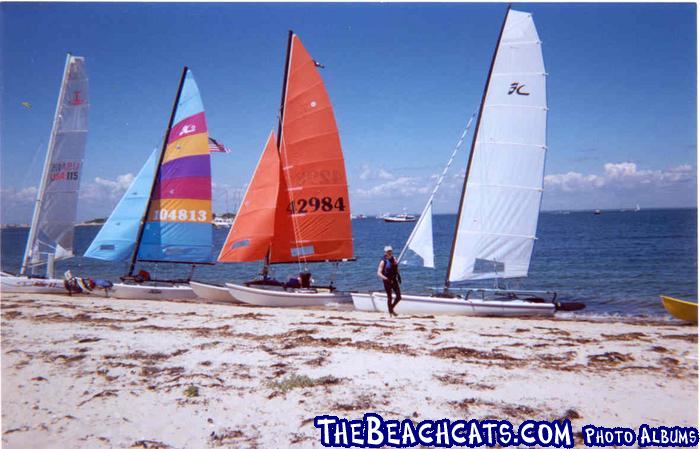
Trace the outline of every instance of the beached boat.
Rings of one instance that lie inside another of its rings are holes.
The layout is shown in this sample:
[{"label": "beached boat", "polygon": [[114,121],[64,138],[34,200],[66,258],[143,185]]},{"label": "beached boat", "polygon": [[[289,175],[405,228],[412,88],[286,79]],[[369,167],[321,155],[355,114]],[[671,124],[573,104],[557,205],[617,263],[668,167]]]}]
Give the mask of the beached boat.
[{"label": "beached boat", "polygon": [[396,215],[389,215],[384,217],[384,222],[397,223],[410,222],[414,222],[417,220],[416,219],[415,215],[407,214],[398,214]]},{"label": "beached boat", "polygon": [[[404,295],[401,301],[395,306],[394,311],[399,314],[424,315],[440,314],[449,315],[490,316],[510,317],[523,316],[552,316],[552,308],[550,303],[537,303],[521,300],[497,301],[474,298],[467,299],[455,297],[448,298],[428,297],[417,295]],[[388,308],[386,294],[382,292],[358,293],[352,292],[352,298],[356,309],[360,311],[388,313]]]},{"label": "beached boat", "polygon": [[[189,285],[196,264],[212,264],[212,227],[210,153],[205,115],[198,87],[190,70],[184,67],[162,147],[153,152],[85,253],[85,257],[111,261],[131,260],[127,275],[111,287],[110,296],[123,299],[193,299],[198,298]],[[189,279],[171,280],[154,280],[145,272],[133,275],[137,262],[191,264],[192,268]]]},{"label": "beached boat", "polygon": [[329,289],[321,289],[313,288],[305,289],[301,288],[286,290],[281,290],[273,287],[265,288],[259,288],[227,283],[231,295],[242,302],[254,305],[270,307],[302,307],[321,306],[334,303],[348,303],[352,301],[351,293],[345,292],[332,291]]},{"label": "beached boat", "polygon": [[665,309],[673,316],[681,320],[698,323],[698,304],[696,303],[681,300],[667,296],[661,296],[662,302]]},{"label": "beached boat", "polygon": [[241,303],[232,296],[228,288],[225,286],[197,281],[190,281],[189,284],[196,296],[200,299],[204,299],[212,301],[222,302]]},{"label": "beached boat", "polygon": [[[233,298],[251,304],[278,307],[309,306],[350,300],[349,294],[336,291],[333,283],[320,287],[312,283],[307,264],[314,262],[330,262],[336,264],[353,258],[352,231],[346,173],[339,135],[330,100],[315,62],[303,46],[298,36],[290,30],[288,39],[287,56],[277,134],[271,132],[228,236],[217,261],[227,263],[265,260],[261,278],[242,285],[226,284]],[[270,265],[283,263],[297,263],[301,272],[296,282],[283,284],[269,277]]]},{"label": "beached boat", "polygon": [[[84,58],[68,54],[66,60],[51,132],[31,225],[19,275],[4,273],[0,278],[0,291],[7,293],[65,293],[64,280],[55,278],[54,261],[73,257],[74,229],[76,221],[78,194],[88,129],[88,81]],[[42,267],[46,267],[44,273],[39,272]]]},{"label": "beached boat", "polygon": [[[501,30],[482,98],[468,160],[444,286],[433,296],[404,295],[395,312],[402,313],[509,316],[532,316],[553,315],[557,309],[556,294],[543,291],[519,291],[498,287],[498,280],[527,277],[534,242],[542,194],[546,141],[546,110],[545,73],[540,42],[531,14],[508,9]],[[415,263],[430,268],[435,268],[432,228],[432,205],[434,197],[470,127],[471,118],[399,257],[399,264]],[[353,303],[358,310],[387,310],[386,296],[382,291],[369,294],[353,294]],[[496,279],[496,288],[456,288],[455,283]],[[570,305],[569,310],[580,306]]]}]

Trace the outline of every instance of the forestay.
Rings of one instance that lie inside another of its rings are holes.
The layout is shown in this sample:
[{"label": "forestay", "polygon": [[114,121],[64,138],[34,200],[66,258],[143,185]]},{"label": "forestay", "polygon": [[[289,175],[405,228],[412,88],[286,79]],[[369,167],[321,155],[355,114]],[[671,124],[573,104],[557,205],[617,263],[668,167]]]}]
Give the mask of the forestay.
[{"label": "forestay", "polygon": [[53,255],[54,259],[63,259],[73,256],[74,227],[76,219],[79,187],[88,130],[88,80],[83,57],[68,55],[60,92],[41,183],[23,264],[22,273],[26,272],[27,267],[43,263],[48,255]]},{"label": "forestay", "polygon": [[542,193],[546,143],[546,78],[540,42],[531,14],[510,10],[506,18],[485,93],[483,107],[477,128],[461,206],[451,268],[448,275],[449,282],[478,279],[523,277],[527,275],[534,242]]},{"label": "forestay", "polygon": [[425,207],[420,216],[400,254],[398,259],[400,264],[421,265],[428,268],[435,268],[434,261],[433,231],[432,228],[432,206],[434,199],[444,180],[458,152],[462,146],[476,114],[476,110],[470,118],[453,151],[447,163],[442,172],[439,176],[435,186],[429,197]]},{"label": "forestay", "polygon": [[117,205],[108,219],[102,227],[83,256],[87,257],[110,261],[121,261],[128,260],[133,253],[141,220],[145,212],[149,199],[157,164],[158,152],[156,148],[152,153]]}]

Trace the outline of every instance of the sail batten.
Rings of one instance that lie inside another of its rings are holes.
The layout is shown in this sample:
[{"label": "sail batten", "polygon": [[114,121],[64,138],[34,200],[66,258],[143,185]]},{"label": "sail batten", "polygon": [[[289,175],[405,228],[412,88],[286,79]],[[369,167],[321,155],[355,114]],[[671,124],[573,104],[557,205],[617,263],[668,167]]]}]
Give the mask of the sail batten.
[{"label": "sail batten", "polygon": [[535,237],[542,194],[546,148],[546,120],[547,116],[546,77],[540,41],[530,13],[509,10],[505,19],[486,88],[465,183],[448,275],[448,282],[496,278],[527,277]]},{"label": "sail batten", "polygon": [[74,228],[77,216],[78,195],[87,136],[89,103],[88,88],[88,81],[84,58],[68,54],[67,57],[44,167],[36,204],[22,266],[21,273],[31,272],[31,267],[45,263],[49,256],[56,260],[73,257]]}]

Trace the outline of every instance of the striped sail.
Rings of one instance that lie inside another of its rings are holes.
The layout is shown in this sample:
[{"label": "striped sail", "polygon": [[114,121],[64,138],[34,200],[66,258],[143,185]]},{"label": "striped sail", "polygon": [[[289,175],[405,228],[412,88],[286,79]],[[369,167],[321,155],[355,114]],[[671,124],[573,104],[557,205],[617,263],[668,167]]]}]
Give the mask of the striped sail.
[{"label": "striped sail", "polygon": [[22,268],[22,272],[27,272],[26,268],[44,263],[50,254],[57,260],[73,256],[74,227],[77,213],[78,193],[88,130],[88,80],[83,57],[68,55],[65,69],[42,179],[38,194],[37,206],[35,210]]},{"label": "striped sail", "polygon": [[483,107],[477,128],[459,217],[453,257],[448,276],[449,281],[522,277],[527,276],[534,243],[542,194],[546,144],[546,120],[547,116],[546,77],[540,40],[530,13],[509,10],[503,28],[485,93]]},{"label": "striped sail", "polygon": [[189,68],[186,73],[158,171],[155,185],[151,193],[148,211],[138,252],[137,260],[159,262],[208,263],[212,261],[212,212],[210,155],[208,134],[204,110],[199,91]]},{"label": "striped sail", "polygon": [[132,256],[136,242],[140,224],[149,201],[157,164],[158,151],[154,150],[113,211],[94,239],[84,255],[86,257],[110,261],[126,261]]}]

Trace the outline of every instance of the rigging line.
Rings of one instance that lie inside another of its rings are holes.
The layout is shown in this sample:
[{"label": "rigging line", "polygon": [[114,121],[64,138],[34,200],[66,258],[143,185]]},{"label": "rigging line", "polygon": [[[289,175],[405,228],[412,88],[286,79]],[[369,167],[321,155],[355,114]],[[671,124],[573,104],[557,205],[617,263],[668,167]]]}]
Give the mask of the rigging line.
[{"label": "rigging line", "polygon": [[464,141],[478,111],[478,107],[470,117],[464,130],[457,142],[449,159],[440,176],[437,181],[435,186],[428,199],[419,219],[408,238],[396,262],[399,263],[407,250],[409,245],[414,237],[416,231],[423,220],[428,209],[432,204],[434,198],[443,181],[459,150],[463,145]]},{"label": "rigging line", "polygon": [[[286,187],[291,203],[291,211],[292,225],[297,253],[297,260],[299,271],[302,272],[302,258],[304,258],[304,271],[306,271],[308,266],[307,264],[306,257],[302,255],[301,245],[300,247],[301,239],[301,234],[296,220],[298,215],[294,212],[295,210],[296,204],[293,193],[295,189],[291,188],[291,178],[289,170],[281,170],[284,174]],[[281,154],[284,159],[283,166],[288,165],[287,158],[287,151],[284,133],[281,134]]]}]

